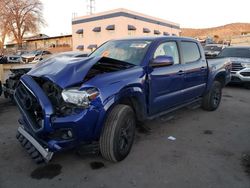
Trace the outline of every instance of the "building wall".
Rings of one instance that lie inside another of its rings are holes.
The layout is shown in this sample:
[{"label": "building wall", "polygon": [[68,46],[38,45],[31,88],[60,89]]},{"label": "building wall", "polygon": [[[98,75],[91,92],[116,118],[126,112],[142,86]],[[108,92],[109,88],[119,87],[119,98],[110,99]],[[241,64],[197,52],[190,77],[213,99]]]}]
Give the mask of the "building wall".
[{"label": "building wall", "polygon": [[[89,51],[88,46],[92,44],[100,45],[106,41],[112,39],[122,38],[132,36],[150,36],[154,35],[154,30],[158,30],[162,33],[159,35],[163,35],[163,32],[167,32],[170,34],[175,34],[179,37],[180,29],[174,28],[169,27],[136,19],[121,16],[117,17],[109,18],[82,23],[76,24],[72,24],[72,34],[73,46],[73,50],[77,50],[78,45],[84,45],[84,51]],[[115,30],[110,31],[106,30],[107,25],[115,25]],[[132,25],[136,27],[135,31],[128,30],[128,25]],[[101,32],[95,32],[91,30],[96,27],[101,27]],[[143,28],[147,28],[152,31],[149,33],[143,33]],[[77,34],[76,31],[80,29],[84,30],[83,34]],[[79,20],[89,18],[92,16],[88,16],[86,17],[81,17],[74,20]],[[170,22],[167,24],[173,24],[178,27],[180,25]],[[149,17],[155,20],[158,18]],[[158,19],[158,20],[162,22],[164,20]],[[144,15],[138,15],[141,16],[147,17]],[[131,12],[134,14],[139,14],[137,13]],[[95,17],[95,15],[91,17]]]},{"label": "building wall", "polygon": [[43,49],[57,47],[72,47],[72,37],[70,36],[68,36],[66,37],[51,38],[45,39],[31,40],[26,42],[27,49]]}]

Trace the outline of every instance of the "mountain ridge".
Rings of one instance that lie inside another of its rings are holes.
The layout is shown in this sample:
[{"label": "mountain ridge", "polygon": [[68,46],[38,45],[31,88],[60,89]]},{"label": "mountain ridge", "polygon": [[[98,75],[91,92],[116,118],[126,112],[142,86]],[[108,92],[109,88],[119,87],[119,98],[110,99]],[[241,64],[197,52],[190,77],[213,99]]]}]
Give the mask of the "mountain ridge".
[{"label": "mountain ridge", "polygon": [[234,36],[236,35],[240,35],[243,33],[250,33],[250,23],[232,23],[228,24],[220,26],[208,28],[202,28],[198,29],[194,28],[181,28],[182,31],[181,34],[183,36],[202,38],[204,38],[208,36],[213,37],[217,36],[215,37],[222,39],[230,39]]}]

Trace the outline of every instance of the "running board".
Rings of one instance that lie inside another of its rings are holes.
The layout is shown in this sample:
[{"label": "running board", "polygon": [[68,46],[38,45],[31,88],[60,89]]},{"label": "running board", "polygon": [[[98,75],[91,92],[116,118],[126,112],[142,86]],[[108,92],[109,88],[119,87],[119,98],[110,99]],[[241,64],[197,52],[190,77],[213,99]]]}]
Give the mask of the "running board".
[{"label": "running board", "polygon": [[155,115],[150,116],[145,119],[150,120],[152,120],[161,116],[166,115],[173,112],[185,107],[189,106],[193,104],[196,104],[196,108],[200,102],[201,102],[202,98],[198,98],[198,99],[193,100],[190,102],[185,103],[181,105],[171,108],[165,111],[159,113]]}]

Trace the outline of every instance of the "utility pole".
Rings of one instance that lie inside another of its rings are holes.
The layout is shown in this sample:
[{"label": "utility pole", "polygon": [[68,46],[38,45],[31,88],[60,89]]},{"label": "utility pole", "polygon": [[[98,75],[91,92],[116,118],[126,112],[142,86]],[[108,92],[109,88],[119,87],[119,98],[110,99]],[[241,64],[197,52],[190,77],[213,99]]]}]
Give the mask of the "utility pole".
[{"label": "utility pole", "polygon": [[95,0],[87,0],[87,14],[90,15],[94,13],[95,11]]}]

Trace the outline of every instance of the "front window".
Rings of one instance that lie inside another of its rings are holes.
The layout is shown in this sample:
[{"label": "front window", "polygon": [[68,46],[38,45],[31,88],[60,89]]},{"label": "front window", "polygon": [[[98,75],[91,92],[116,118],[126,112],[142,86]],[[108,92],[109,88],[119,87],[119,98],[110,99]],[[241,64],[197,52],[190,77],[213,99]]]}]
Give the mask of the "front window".
[{"label": "front window", "polygon": [[178,50],[176,42],[165,42],[161,44],[160,44],[156,50],[154,54],[154,58],[156,58],[158,56],[169,56],[173,57],[174,61],[174,64],[179,64],[179,57]]},{"label": "front window", "polygon": [[140,65],[140,64],[144,57],[151,42],[152,41],[144,40],[119,40],[115,41],[110,41],[104,44],[91,54],[90,57],[100,56],[103,57],[107,57],[132,64],[136,65]]}]

